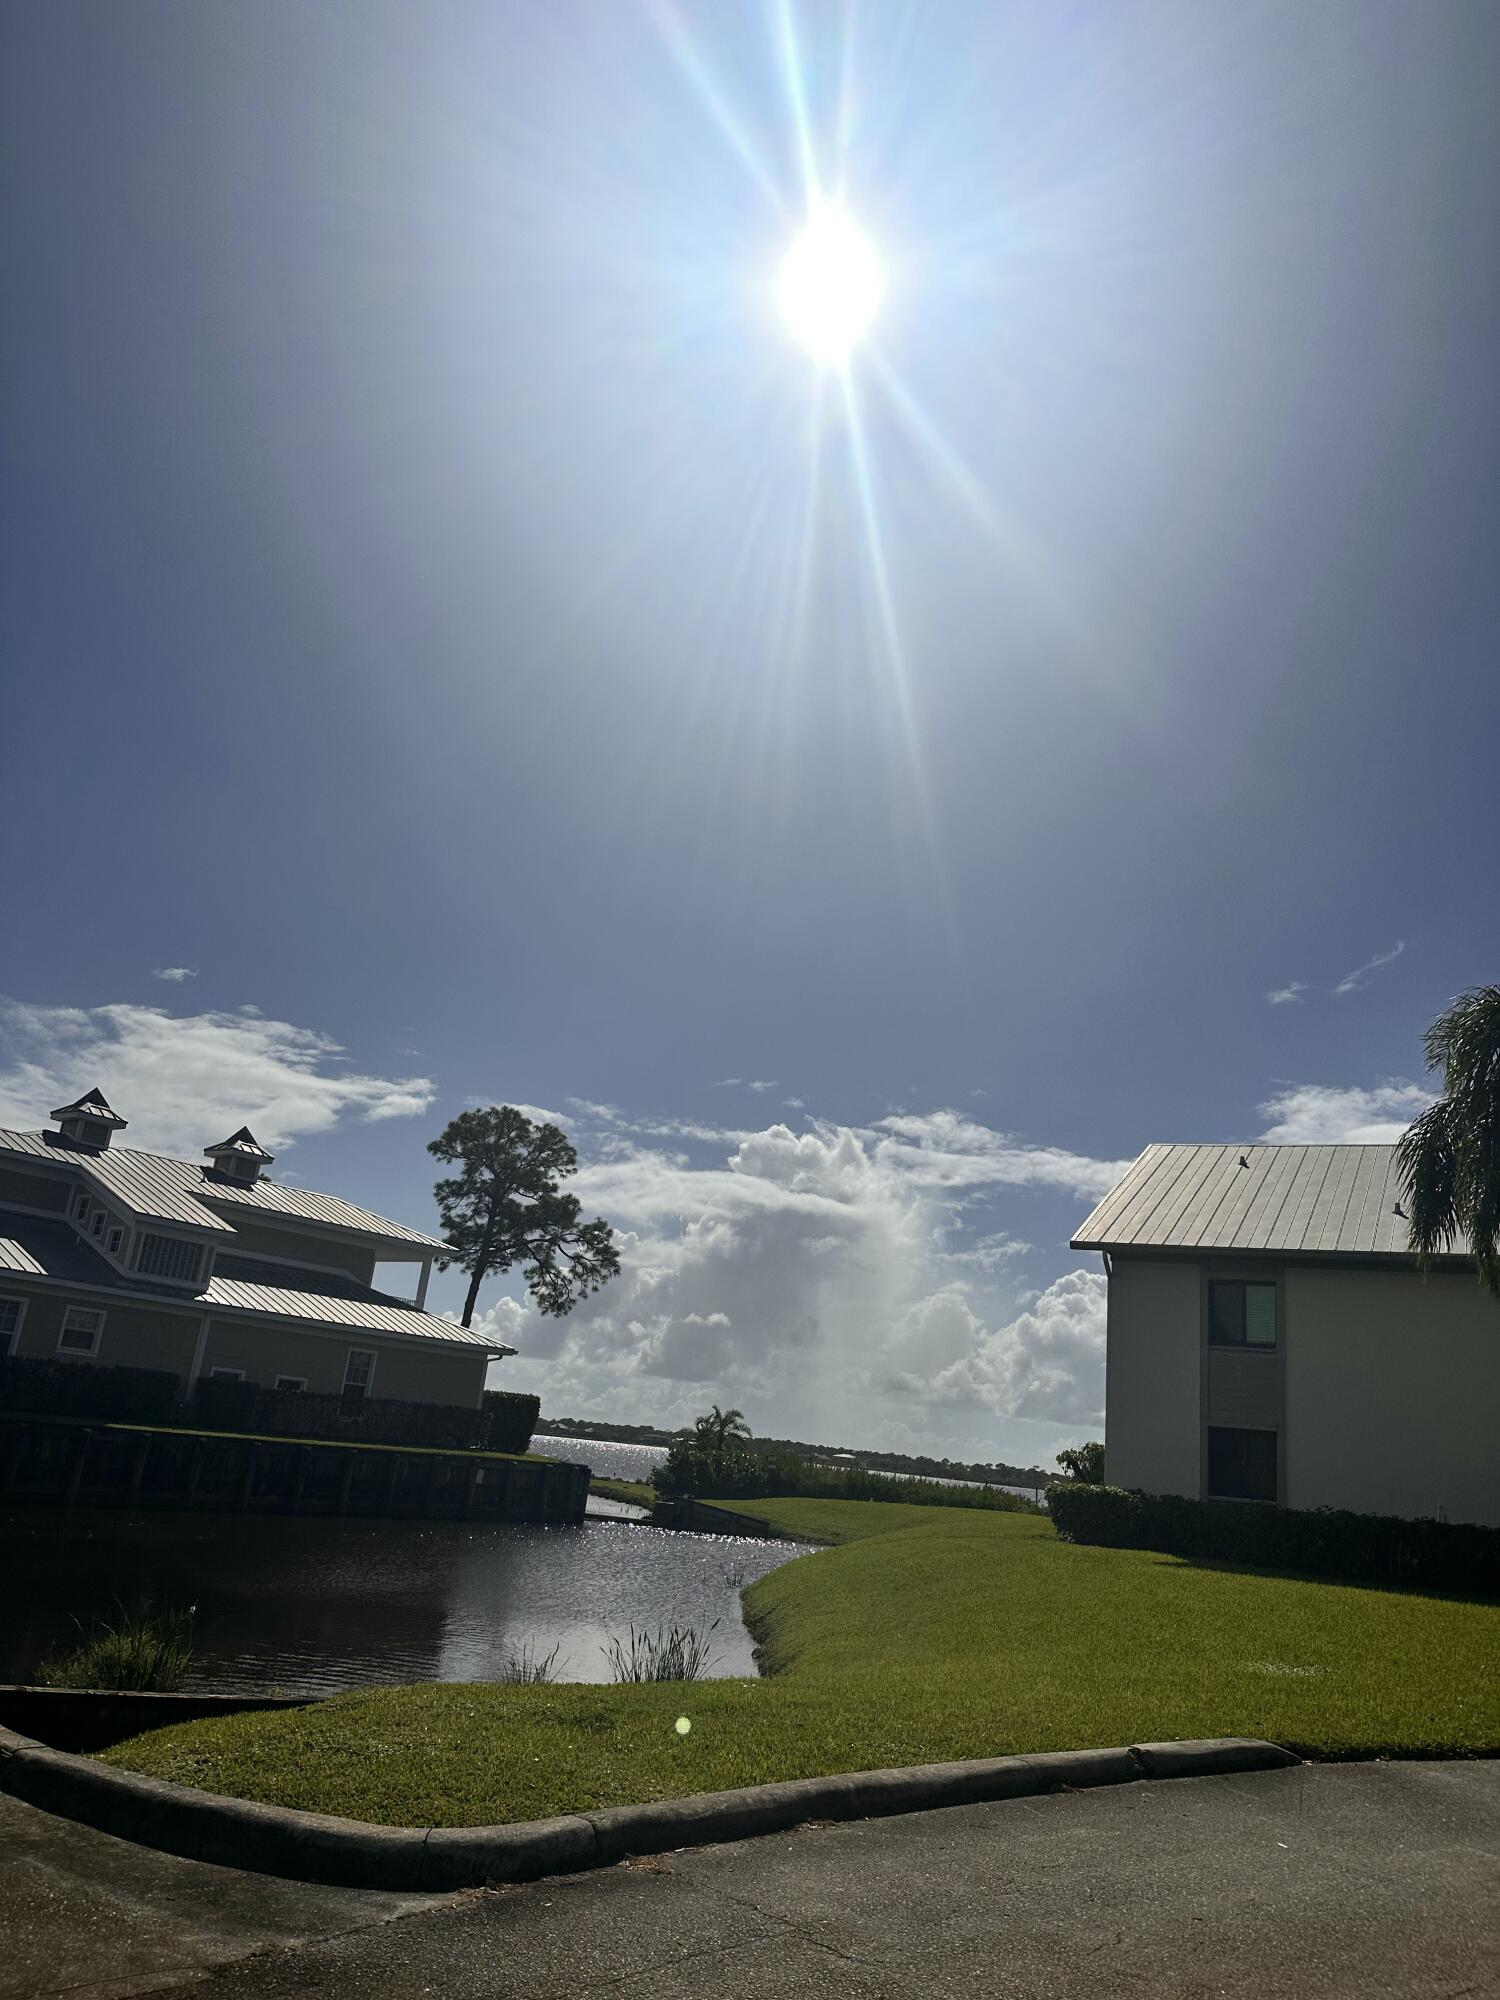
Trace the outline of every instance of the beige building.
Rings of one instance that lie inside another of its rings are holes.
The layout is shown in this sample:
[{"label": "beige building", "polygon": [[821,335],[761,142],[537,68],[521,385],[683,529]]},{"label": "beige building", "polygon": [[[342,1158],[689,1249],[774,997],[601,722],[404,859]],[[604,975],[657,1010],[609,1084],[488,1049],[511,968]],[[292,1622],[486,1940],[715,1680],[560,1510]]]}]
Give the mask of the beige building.
[{"label": "beige building", "polygon": [[[202,1377],[229,1377],[265,1387],[478,1407],[489,1361],[514,1350],[424,1311],[430,1271],[443,1242],[332,1196],[278,1183],[265,1174],[272,1158],[245,1128],[205,1150],[205,1165],[125,1148],[114,1142],[126,1123],[96,1090],[51,1114],[57,1130],[0,1131],[0,1354],[63,1361],[86,1367],[124,1366],[172,1371],[187,1394]],[[376,1266],[412,1266],[411,1295],[376,1288]]]},{"label": "beige building", "polygon": [[1424,1276],[1409,1255],[1393,1146],[1152,1145],[1080,1228],[1072,1247],[1102,1251],[1107,1271],[1106,1476],[1112,1484],[1154,1492],[1500,1525],[1500,1303],[1481,1289],[1467,1257],[1445,1256]]}]

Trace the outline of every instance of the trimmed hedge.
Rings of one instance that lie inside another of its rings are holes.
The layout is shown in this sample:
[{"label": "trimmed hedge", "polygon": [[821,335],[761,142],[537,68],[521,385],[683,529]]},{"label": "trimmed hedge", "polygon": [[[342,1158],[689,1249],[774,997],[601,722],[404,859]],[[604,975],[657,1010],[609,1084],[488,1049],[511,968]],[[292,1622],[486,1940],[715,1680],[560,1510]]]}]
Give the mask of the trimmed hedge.
[{"label": "trimmed hedge", "polygon": [[481,1413],[488,1426],[482,1437],[483,1448],[504,1453],[524,1454],[529,1450],[534,1430],[539,1419],[540,1401],[538,1396],[513,1392],[486,1390],[482,1394]]},{"label": "trimmed hedge", "polygon": [[525,1454],[539,1413],[539,1398],[487,1390],[480,1409],[387,1398],[346,1398],[336,1394],[268,1389],[254,1384],[212,1377],[199,1379],[192,1402],[192,1421],[215,1430],[448,1449],[476,1449]]},{"label": "trimmed hedge", "polygon": [[1180,1556],[1390,1585],[1500,1596],[1500,1529],[1426,1519],[1412,1520],[1332,1509],[1296,1510],[1225,1501],[1204,1501],[1082,1483],[1061,1483],[1048,1488],[1049,1509],[1057,1532],[1067,1540],[1115,1547],[1146,1548]]},{"label": "trimmed hedge", "polygon": [[111,1421],[151,1424],[170,1422],[179,1393],[179,1379],[175,1372],[99,1365],[62,1359],[13,1357],[0,1359],[0,1409],[17,1414],[98,1418]]}]

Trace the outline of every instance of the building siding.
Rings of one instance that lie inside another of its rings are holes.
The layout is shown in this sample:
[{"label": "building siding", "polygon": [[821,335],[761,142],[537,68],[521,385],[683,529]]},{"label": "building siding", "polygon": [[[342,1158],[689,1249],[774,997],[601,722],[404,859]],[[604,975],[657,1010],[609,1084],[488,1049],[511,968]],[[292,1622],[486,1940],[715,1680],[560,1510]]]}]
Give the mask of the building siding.
[{"label": "building siding", "polygon": [[1200,1490],[1200,1273],[1195,1262],[1115,1258],[1108,1288],[1106,1389],[1106,1476],[1112,1484],[1197,1498]]},{"label": "building siding", "polygon": [[335,1270],[352,1275],[357,1282],[369,1286],[373,1275],[374,1254],[354,1243],[342,1242],[332,1236],[275,1227],[252,1220],[235,1218],[233,1240],[220,1240],[214,1247],[227,1255],[257,1255]]},{"label": "building siding", "polygon": [[1438,1274],[1289,1265],[1285,1273],[1287,1337],[1287,1504],[1296,1507],[1332,1506],[1411,1517],[1444,1515],[1451,1520],[1500,1525],[1500,1450],[1495,1433],[1500,1410],[1500,1304],[1484,1293],[1471,1274]]},{"label": "building siding", "polygon": [[377,1354],[372,1395],[428,1403],[477,1407],[487,1365],[482,1350],[451,1353],[435,1346],[416,1349],[351,1330],[334,1334],[277,1325],[214,1318],[211,1322],[201,1370],[206,1377],[215,1367],[242,1369],[247,1383],[273,1388],[278,1374],[304,1376],[309,1392],[340,1393],[351,1348]]},{"label": "building siding", "polygon": [[57,1358],[57,1342],[66,1308],[71,1305],[106,1313],[98,1352],[94,1356],[72,1354],[61,1357],[84,1367],[115,1366],[169,1370],[185,1381],[190,1369],[201,1318],[200,1311],[175,1312],[165,1308],[120,1303],[96,1292],[28,1289],[24,1280],[6,1278],[3,1288],[8,1295],[27,1296],[28,1302],[16,1352],[21,1357],[43,1359]]},{"label": "building siding", "polygon": [[0,1167],[0,1204],[10,1204],[62,1214],[67,1210],[73,1189],[69,1182],[41,1175],[31,1175]]}]

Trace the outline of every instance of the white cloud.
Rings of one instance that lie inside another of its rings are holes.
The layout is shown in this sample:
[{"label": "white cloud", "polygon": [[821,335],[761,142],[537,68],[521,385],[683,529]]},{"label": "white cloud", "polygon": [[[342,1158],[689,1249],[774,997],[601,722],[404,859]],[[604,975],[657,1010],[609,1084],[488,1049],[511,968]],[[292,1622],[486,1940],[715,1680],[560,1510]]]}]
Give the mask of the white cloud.
[{"label": "white cloud", "polygon": [[1369,1088],[1300,1084],[1285,1084],[1257,1108],[1273,1121],[1259,1137],[1267,1143],[1391,1143],[1398,1139],[1416,1117],[1434,1101],[1433,1095],[1417,1083],[1393,1078]]},{"label": "white cloud", "polygon": [[0,1046],[8,1066],[0,1070],[0,1125],[35,1130],[54,1107],[97,1083],[130,1126],[123,1142],[197,1158],[203,1147],[245,1122],[273,1152],[304,1135],[325,1132],[350,1115],[372,1122],[417,1115],[431,1107],[435,1086],[425,1077],[389,1079],[327,1069],[343,1052],[328,1035],[242,1010],[173,1017],[163,1009],[125,1004],[88,1008],[45,1007],[0,999]]},{"label": "white cloud", "polygon": [[799,1111],[805,1109],[805,1101],[800,1097],[788,1097],[783,1100],[783,1107]]},{"label": "white cloud", "polygon": [[1400,939],[1391,950],[1377,954],[1348,974],[1331,990],[1335,996],[1342,997],[1359,989],[1366,981],[1369,975],[1391,963],[1407,949],[1406,941]]},{"label": "white cloud", "polygon": [[1268,991],[1266,997],[1269,1004],[1273,1006],[1300,1003],[1308,982],[1297,980],[1289,982],[1286,986]]},{"label": "white cloud", "polygon": [[1066,1274],[1045,1289],[1032,1306],[993,1333],[979,1335],[967,1353],[962,1353],[934,1372],[911,1368],[896,1376],[894,1386],[928,1401],[962,1406],[976,1402],[1002,1415],[1100,1426],[1103,1421],[1107,1281],[1103,1273],[1079,1269]]},{"label": "white cloud", "polygon": [[748,1080],[745,1087],[754,1093],[761,1094],[767,1093],[776,1088],[777,1084],[776,1080]]},{"label": "white cloud", "polygon": [[996,1133],[949,1112],[895,1116],[870,1129],[814,1123],[801,1134],[780,1123],[730,1136],[729,1148],[709,1163],[669,1142],[651,1142],[649,1120],[601,1137],[573,1184],[588,1214],[603,1213],[619,1230],[623,1274],[564,1320],[545,1320],[525,1305],[508,1338],[526,1358],[506,1366],[511,1386],[540,1388],[549,1411],[585,1414],[591,1410],[685,1422],[708,1396],[742,1405],[758,1429],[816,1437],[875,1438],[890,1415],[894,1381],[925,1384],[945,1409],[955,1407],[949,1388],[932,1388],[944,1371],[968,1364],[986,1376],[987,1392],[944,1421],[971,1456],[1029,1454],[1035,1447],[1004,1439],[1004,1402],[994,1343],[1006,1339],[1018,1355],[1032,1333],[1045,1350],[1034,1369],[1009,1363],[1018,1417],[1083,1422],[1098,1393],[1080,1388],[1058,1361],[1064,1305],[1032,1303],[1012,1271],[1027,1247],[1016,1234],[977,1224],[976,1207],[1056,1191],[1088,1200],[1117,1179],[1120,1167]]},{"label": "white cloud", "polygon": [[179,984],[198,976],[197,969],[184,966],[170,966],[155,969],[153,976],[157,979],[165,982]]}]

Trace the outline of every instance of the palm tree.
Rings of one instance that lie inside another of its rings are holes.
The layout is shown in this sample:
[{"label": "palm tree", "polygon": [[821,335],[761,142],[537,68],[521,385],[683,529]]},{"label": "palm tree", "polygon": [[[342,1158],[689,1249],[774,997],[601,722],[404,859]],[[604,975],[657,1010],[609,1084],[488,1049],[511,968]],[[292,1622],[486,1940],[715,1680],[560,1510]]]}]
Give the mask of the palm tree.
[{"label": "palm tree", "polygon": [[1417,1119],[1398,1144],[1397,1158],[1409,1221],[1409,1246],[1422,1268],[1459,1237],[1466,1238],[1483,1286],[1500,1300],[1500,986],[1490,985],[1463,993],[1430,1026],[1423,1041],[1428,1068],[1444,1072],[1444,1095]]},{"label": "palm tree", "polygon": [[737,1406],[723,1411],[716,1403],[709,1413],[696,1419],[695,1434],[711,1450],[717,1463],[722,1461],[725,1451],[731,1441],[749,1440],[752,1434],[742,1411]]}]

